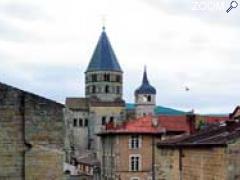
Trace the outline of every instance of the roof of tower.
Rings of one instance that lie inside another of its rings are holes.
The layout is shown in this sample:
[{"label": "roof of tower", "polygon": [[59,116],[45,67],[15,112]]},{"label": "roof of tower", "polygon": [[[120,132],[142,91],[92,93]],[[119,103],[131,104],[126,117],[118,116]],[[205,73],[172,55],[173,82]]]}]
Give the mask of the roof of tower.
[{"label": "roof of tower", "polygon": [[99,39],[96,47],[93,54],[89,64],[87,68],[86,72],[97,71],[113,71],[122,72],[122,70],[119,64],[115,54],[111,46],[111,44],[109,40],[105,31],[105,27],[103,27],[103,29]]},{"label": "roof of tower", "polygon": [[144,69],[143,78],[141,86],[137,89],[136,88],[135,94],[156,94],[156,89],[152,86],[150,84],[148,80],[147,75],[146,66]]}]

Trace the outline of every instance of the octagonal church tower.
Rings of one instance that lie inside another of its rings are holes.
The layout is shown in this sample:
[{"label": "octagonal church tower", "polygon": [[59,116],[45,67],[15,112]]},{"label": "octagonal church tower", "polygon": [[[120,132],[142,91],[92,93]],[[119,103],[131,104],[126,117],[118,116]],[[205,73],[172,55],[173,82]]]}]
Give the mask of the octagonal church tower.
[{"label": "octagonal church tower", "polygon": [[105,27],[103,27],[103,30],[97,44],[89,64],[85,73],[85,94],[87,98],[94,98],[100,101],[105,102],[111,102],[115,101],[122,100],[122,77],[123,73],[115,54],[112,48],[109,40],[105,31]]},{"label": "octagonal church tower", "polygon": [[101,147],[100,138],[95,136],[97,133],[105,129],[106,123],[111,123],[115,125],[122,122],[125,117],[125,103],[122,98],[123,80],[123,72],[119,64],[116,56],[114,52],[105,30],[103,26],[101,34],[88,66],[85,75],[85,95],[88,100],[89,104],[89,117],[90,121],[89,128],[90,144],[92,144],[92,148],[96,150],[99,154],[102,148]]}]

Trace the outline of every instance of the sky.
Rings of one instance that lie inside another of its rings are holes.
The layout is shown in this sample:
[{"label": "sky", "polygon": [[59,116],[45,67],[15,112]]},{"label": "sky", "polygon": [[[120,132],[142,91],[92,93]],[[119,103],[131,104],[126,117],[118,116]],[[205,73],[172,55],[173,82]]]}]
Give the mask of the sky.
[{"label": "sky", "polygon": [[[63,103],[66,97],[79,97],[84,96],[84,74],[104,24],[115,53],[124,72],[124,99],[128,102],[134,102],[134,90],[141,84],[143,69],[146,64],[150,83],[157,89],[157,105],[189,111],[193,109],[199,113],[229,113],[239,104],[240,94],[240,83],[238,83],[240,73],[240,6],[226,13],[231,1],[225,0],[131,0],[90,0],[86,1],[78,0],[0,0],[0,81],[5,83]],[[185,91],[185,87],[189,87],[190,91]]]}]

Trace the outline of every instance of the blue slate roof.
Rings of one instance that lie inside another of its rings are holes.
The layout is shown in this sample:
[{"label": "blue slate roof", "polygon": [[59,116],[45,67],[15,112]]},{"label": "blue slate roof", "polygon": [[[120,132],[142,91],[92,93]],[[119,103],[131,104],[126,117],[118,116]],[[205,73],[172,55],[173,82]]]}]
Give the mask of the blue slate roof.
[{"label": "blue slate roof", "polygon": [[99,39],[96,47],[93,54],[89,64],[87,68],[86,72],[97,71],[113,71],[122,72],[121,68],[119,64],[115,54],[112,48],[109,40],[105,31],[105,27],[103,27],[103,30]]},{"label": "blue slate roof", "polygon": [[[186,114],[186,112],[179,110],[178,110],[171,108],[160,106],[156,106],[155,110],[154,110],[156,115],[182,115]],[[126,106],[127,110],[134,110],[135,108],[135,104],[127,103],[126,102]]]},{"label": "blue slate roof", "polygon": [[150,84],[148,80],[147,75],[146,69],[145,67],[144,71],[142,83],[140,87],[135,91],[135,94],[156,94],[156,89],[152,86]]}]

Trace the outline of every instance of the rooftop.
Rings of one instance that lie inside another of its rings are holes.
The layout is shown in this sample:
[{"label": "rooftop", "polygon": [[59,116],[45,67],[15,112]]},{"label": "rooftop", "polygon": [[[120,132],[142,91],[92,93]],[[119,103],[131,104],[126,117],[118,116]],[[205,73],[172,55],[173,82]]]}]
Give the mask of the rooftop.
[{"label": "rooftop", "polygon": [[132,120],[130,120],[126,122],[121,125],[115,126],[115,128],[113,124],[107,124],[106,129],[97,135],[119,134],[164,134],[170,132],[174,132],[178,134],[181,133],[188,132],[190,131],[190,127],[187,120],[186,116],[161,116],[157,117],[149,116],[144,116],[146,117],[142,117]]},{"label": "rooftop", "polygon": [[224,122],[218,123],[214,123],[205,128],[197,133],[193,135],[189,135],[178,137],[180,138],[171,139],[163,141],[160,143],[158,143],[158,147],[173,147],[171,148],[180,147],[197,147],[202,146],[206,147],[219,146],[224,146],[228,144],[231,141],[235,140],[235,139],[240,137],[240,123],[237,121],[228,121]]}]

